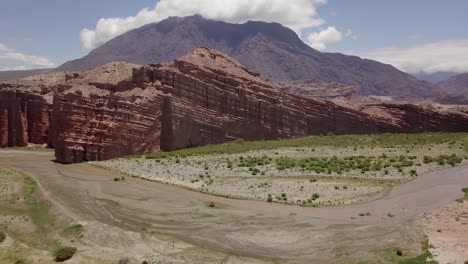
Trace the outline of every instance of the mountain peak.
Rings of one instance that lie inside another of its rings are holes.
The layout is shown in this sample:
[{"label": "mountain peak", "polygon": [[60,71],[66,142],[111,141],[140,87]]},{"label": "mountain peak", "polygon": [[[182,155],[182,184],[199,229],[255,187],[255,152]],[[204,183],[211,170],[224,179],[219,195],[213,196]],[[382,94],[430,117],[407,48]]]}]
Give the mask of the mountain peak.
[{"label": "mountain peak", "polygon": [[[356,95],[400,96],[411,97],[427,97],[432,87],[388,65],[341,54],[319,52],[306,45],[294,31],[277,23],[270,23],[253,20],[243,24],[237,24],[207,19],[199,15],[188,17],[172,17],[157,23],[147,25],[130,31],[109,41],[83,58],[63,64],[59,69],[64,70],[91,69],[112,61],[124,61],[137,64],[155,64],[169,62],[181,57],[185,60],[197,60],[201,55],[209,57],[217,53],[208,49],[214,49],[231,56],[228,58],[216,55],[217,60],[197,61],[212,67],[222,58],[224,66],[230,64],[235,69],[247,72],[251,75],[256,76],[251,72],[259,72],[264,78],[293,93],[309,96],[327,94],[333,94],[333,97],[348,97]],[[203,46],[208,48],[197,48],[191,54],[184,56],[194,48]],[[238,61],[247,68],[242,68]]]},{"label": "mountain peak", "polygon": [[219,71],[229,72],[229,74],[234,75],[248,79],[257,78],[261,74],[254,73],[250,71],[239,63],[239,62],[225,54],[217,50],[209,48],[205,46],[195,48],[190,52],[178,59],[177,61],[182,61],[190,63],[195,64],[200,67],[209,69]]}]

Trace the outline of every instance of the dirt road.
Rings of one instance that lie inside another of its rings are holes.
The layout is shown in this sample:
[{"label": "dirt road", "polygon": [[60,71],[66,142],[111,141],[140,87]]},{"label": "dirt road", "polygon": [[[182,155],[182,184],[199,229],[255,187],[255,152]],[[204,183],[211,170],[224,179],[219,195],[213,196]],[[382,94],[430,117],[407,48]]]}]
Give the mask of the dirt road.
[{"label": "dirt road", "polygon": [[[8,166],[34,177],[40,184],[41,189],[59,210],[63,210],[65,215],[78,219],[97,221],[129,230],[154,229],[168,234],[186,242],[221,252],[264,260],[278,260],[290,263],[330,262],[330,260],[344,259],[348,256],[355,258],[368,256],[369,252],[375,252],[391,247],[418,248],[416,241],[421,235],[415,227],[415,221],[421,216],[462,196],[461,188],[468,186],[468,165],[436,171],[419,176],[416,180],[395,188],[384,198],[366,203],[349,206],[325,208],[310,208],[253,201],[233,200],[201,194],[174,187],[132,178],[121,182],[114,182],[113,178],[121,175],[84,164],[63,165],[52,162],[53,153],[43,152],[0,151],[0,166]],[[216,205],[213,209],[205,205],[212,200]]]}]

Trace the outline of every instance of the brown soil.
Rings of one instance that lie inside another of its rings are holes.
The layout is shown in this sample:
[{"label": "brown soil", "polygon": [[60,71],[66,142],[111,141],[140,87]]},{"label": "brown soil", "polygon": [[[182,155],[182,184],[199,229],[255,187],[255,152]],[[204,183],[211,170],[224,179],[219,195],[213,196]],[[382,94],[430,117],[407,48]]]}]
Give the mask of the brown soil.
[{"label": "brown soil", "polygon": [[[350,261],[373,258],[377,252],[393,247],[418,248],[417,242],[423,240],[422,235],[416,228],[416,219],[462,196],[461,187],[468,186],[468,165],[436,171],[422,175],[413,181],[395,188],[384,198],[366,203],[353,205],[327,208],[308,208],[278,204],[269,204],[259,201],[243,201],[215,197],[161,184],[130,178],[120,182],[114,182],[113,178],[121,175],[84,164],[64,165],[53,163],[51,153],[37,153],[14,151],[0,151],[0,166],[12,167],[33,177],[39,182],[41,189],[57,210],[79,222],[85,223],[96,237],[79,246],[88,250],[81,251],[82,256],[100,254],[104,257],[119,259],[126,255],[140,261],[152,254],[168,263],[249,263],[279,262],[297,263]],[[156,247],[156,242],[174,249],[174,253]],[[151,242],[141,238],[153,235],[158,239]],[[106,241],[107,246],[98,246],[98,241]],[[214,208],[207,206],[210,201],[216,203]],[[130,241],[130,246],[122,245],[122,241]],[[98,237],[104,232],[108,233],[108,237]],[[358,215],[368,213],[368,217]]]}]

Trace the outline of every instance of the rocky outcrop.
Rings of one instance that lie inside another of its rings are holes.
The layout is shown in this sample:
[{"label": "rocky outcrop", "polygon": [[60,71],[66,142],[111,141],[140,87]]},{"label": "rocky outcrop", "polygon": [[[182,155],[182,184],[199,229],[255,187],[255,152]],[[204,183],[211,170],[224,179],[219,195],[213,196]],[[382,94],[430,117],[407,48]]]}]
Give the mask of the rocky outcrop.
[{"label": "rocky outcrop", "polygon": [[51,106],[43,96],[38,91],[16,90],[9,86],[4,84],[0,86],[0,147],[22,146],[26,146],[30,143],[37,144],[43,144],[47,143],[48,134],[50,123]]},{"label": "rocky outcrop", "polygon": [[449,132],[468,131],[468,115],[462,113],[442,111],[421,106],[406,104],[378,104],[359,107],[339,105],[325,100],[300,97],[282,92],[222,53],[206,48],[198,48],[172,63],[141,66],[124,63],[112,63],[91,71],[75,73],[58,73],[5,84],[0,92],[0,99],[2,103],[0,119],[0,139],[8,145],[24,145],[33,140],[47,141],[56,151],[56,157],[59,162],[70,163],[92,160],[102,160],[128,155],[160,150],[164,151],[225,142],[241,138],[248,140],[285,138],[329,133],[342,134],[364,134],[390,132],[409,132],[444,131]]}]

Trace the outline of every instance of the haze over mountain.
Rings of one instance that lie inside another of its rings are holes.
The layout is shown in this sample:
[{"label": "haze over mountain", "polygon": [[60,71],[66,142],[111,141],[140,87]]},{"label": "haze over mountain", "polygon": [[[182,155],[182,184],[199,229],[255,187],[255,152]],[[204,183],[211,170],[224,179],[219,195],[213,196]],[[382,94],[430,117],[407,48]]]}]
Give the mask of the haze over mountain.
[{"label": "haze over mountain", "polygon": [[440,82],[438,85],[441,95],[439,101],[446,104],[464,104],[462,105],[468,104],[468,73],[460,74],[452,77],[446,81]]},{"label": "haze over mountain", "polygon": [[54,69],[35,69],[31,70],[25,70],[5,71],[0,71],[0,82],[11,80],[19,79],[31,76],[45,73],[49,71],[51,71]]},{"label": "haze over mountain", "polygon": [[263,78],[273,82],[282,88],[296,94],[329,97],[340,96],[351,97],[355,95],[371,95],[409,97],[429,97],[433,87],[427,83],[418,80],[411,75],[398,70],[392,66],[370,60],[362,59],[337,53],[322,53],[313,49],[302,41],[295,32],[277,23],[254,22],[250,21],[244,24],[234,24],[206,19],[196,15],[189,17],[172,17],[157,23],[149,24],[121,35],[109,41],[80,59],[67,62],[57,69],[62,70],[80,70],[91,69],[113,61],[122,61],[139,64],[160,63],[170,61],[179,57],[198,46],[205,46],[219,50],[235,58],[251,70],[260,73]]},{"label": "haze over mountain", "polygon": [[421,73],[413,74],[417,79],[421,80],[426,81],[433,84],[437,84],[437,83],[445,81],[454,76],[458,75],[460,73],[452,72],[437,72],[433,73]]}]

